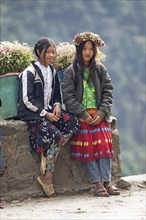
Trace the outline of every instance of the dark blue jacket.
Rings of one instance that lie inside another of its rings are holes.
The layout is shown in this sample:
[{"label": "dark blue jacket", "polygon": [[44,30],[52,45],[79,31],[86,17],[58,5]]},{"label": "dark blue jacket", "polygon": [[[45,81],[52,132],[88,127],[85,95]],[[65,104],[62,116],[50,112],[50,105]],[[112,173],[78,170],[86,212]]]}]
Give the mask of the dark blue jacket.
[{"label": "dark blue jacket", "polygon": [[[41,118],[40,114],[41,112],[44,108],[44,79],[42,73],[40,69],[36,64],[35,66],[35,62],[32,62],[19,76],[19,91],[18,112],[18,117],[22,120],[26,120],[37,119]],[[53,105],[57,102],[61,103],[60,85],[59,82],[56,72],[52,65],[50,65],[50,67],[52,71],[53,80],[52,87],[52,94],[50,102],[50,104],[53,108]]]}]

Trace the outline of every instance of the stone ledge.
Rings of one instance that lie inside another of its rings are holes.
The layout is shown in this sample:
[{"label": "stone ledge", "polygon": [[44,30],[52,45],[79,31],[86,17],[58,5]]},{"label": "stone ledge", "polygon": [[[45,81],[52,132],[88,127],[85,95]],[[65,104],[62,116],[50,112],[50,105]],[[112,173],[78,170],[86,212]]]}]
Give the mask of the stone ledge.
[{"label": "stone ledge", "polygon": [[[41,165],[36,160],[31,154],[29,150],[29,142],[28,137],[27,126],[25,122],[17,120],[5,120],[0,122],[0,148],[1,152],[0,181],[1,185],[0,196],[1,200],[5,200],[24,199],[32,197],[38,197],[44,195],[42,189],[36,180],[37,176],[40,175],[39,166]],[[54,185],[56,192],[61,194],[68,193],[75,193],[80,191],[89,190],[91,186],[90,180],[84,163],[79,161],[72,161],[69,156],[70,152],[70,147],[67,143],[61,150],[57,159],[55,167],[54,178]],[[119,137],[116,123],[118,122],[114,116],[111,124],[112,128],[113,143],[115,150],[115,156],[113,160],[112,171],[112,180],[114,181],[120,179],[121,175],[121,167],[120,150]]]}]

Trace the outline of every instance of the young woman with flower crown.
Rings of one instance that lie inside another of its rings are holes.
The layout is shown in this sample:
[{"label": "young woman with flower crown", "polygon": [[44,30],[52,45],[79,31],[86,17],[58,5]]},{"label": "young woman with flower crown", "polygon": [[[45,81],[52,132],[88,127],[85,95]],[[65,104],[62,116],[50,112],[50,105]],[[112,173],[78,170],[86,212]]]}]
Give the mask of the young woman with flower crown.
[{"label": "young woman with flower crown", "polygon": [[87,166],[92,182],[96,184],[95,196],[100,196],[119,195],[120,193],[115,187],[110,185],[111,177],[111,173],[113,152],[112,139],[110,125],[110,119],[113,95],[112,97],[113,89],[111,79],[104,65],[98,62],[103,54],[99,50],[98,48],[104,46],[104,42],[101,40],[100,36],[91,32],[83,32],[75,36],[73,41],[76,47],[76,53],[74,61],[69,67],[65,69],[62,83],[63,101],[68,111],[75,114],[79,119],[81,130],[72,137],[71,143],[71,158],[74,160],[78,160],[86,162]]},{"label": "young woman with flower crown", "polygon": [[41,154],[41,163],[40,170],[42,175],[37,177],[37,181],[42,187],[47,196],[54,195],[54,189],[52,180],[53,176],[54,167],[57,156],[60,149],[60,146],[64,145],[66,139],[70,137],[74,133],[79,130],[79,124],[77,118],[73,115],[61,110],[61,102],[60,87],[57,75],[52,63],[54,63],[56,56],[56,47],[54,42],[48,38],[44,37],[39,39],[34,48],[34,53],[37,58],[37,61],[32,62],[19,76],[20,85],[19,96],[18,117],[22,120],[26,121],[28,125],[29,138],[32,151]]}]

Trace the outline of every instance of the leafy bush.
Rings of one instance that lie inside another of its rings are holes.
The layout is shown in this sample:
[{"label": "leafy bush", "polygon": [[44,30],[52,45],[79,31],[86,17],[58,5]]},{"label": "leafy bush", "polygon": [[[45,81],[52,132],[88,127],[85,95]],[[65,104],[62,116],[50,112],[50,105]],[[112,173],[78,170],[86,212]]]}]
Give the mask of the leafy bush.
[{"label": "leafy bush", "polygon": [[72,44],[67,43],[69,42],[61,42],[63,43],[59,43],[59,46],[58,44],[56,48],[57,52],[57,55],[55,63],[55,67],[57,71],[64,69],[69,66],[72,62],[74,58],[75,54],[75,46]]},{"label": "leafy bush", "polygon": [[[4,41],[0,43],[0,65],[1,67],[0,71],[0,75],[7,73],[16,72],[21,72],[29,65],[32,60],[36,60],[33,56],[32,50],[30,46],[27,45],[29,44],[23,43],[21,44],[16,41],[12,42],[6,41]],[[74,45],[67,42],[63,42],[56,46],[57,54],[56,60],[54,65],[57,71],[62,70],[69,66],[73,61],[75,56],[75,47]],[[104,60],[105,56],[102,52],[98,50],[98,58],[100,58],[100,60]]]},{"label": "leafy bush", "polygon": [[24,70],[34,58],[33,56],[32,49],[25,43],[21,44],[16,41],[12,42],[6,41],[0,43],[0,66],[1,66],[0,70],[0,74],[3,74],[13,72],[20,72]]}]

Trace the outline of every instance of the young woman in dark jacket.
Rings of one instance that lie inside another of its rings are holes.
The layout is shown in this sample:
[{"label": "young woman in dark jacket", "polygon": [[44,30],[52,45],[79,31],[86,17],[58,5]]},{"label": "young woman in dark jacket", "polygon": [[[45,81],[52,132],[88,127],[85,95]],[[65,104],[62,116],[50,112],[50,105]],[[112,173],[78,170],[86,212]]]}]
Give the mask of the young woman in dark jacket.
[{"label": "young woman in dark jacket", "polygon": [[73,64],[65,70],[62,83],[63,101],[68,111],[75,114],[79,118],[81,129],[78,133],[73,136],[71,142],[71,158],[74,160],[78,160],[86,162],[92,181],[96,186],[95,195],[100,196],[119,195],[119,191],[114,187],[110,185],[111,178],[111,174],[113,151],[112,138],[110,126],[110,119],[112,104],[113,94],[113,88],[111,79],[106,69],[103,64],[99,63],[100,53],[98,47],[104,46],[104,43],[98,35],[91,32],[86,32],[75,35],[74,39],[74,43],[76,47],[76,55]]},{"label": "young woman in dark jacket", "polygon": [[35,152],[41,154],[41,163],[40,170],[43,176],[38,176],[37,180],[42,187],[47,196],[50,196],[54,194],[54,190],[52,180],[52,176],[53,174],[55,161],[61,146],[65,143],[66,139],[70,137],[74,133],[79,130],[79,124],[77,118],[72,114],[62,111],[61,106],[61,100],[60,87],[57,75],[53,65],[56,55],[56,48],[54,43],[52,40],[45,37],[40,39],[35,45],[34,49],[34,53],[38,60],[30,64],[19,76],[19,80],[20,84],[19,93],[18,116],[20,119],[26,121],[28,125],[29,138],[30,142],[31,149]]}]

